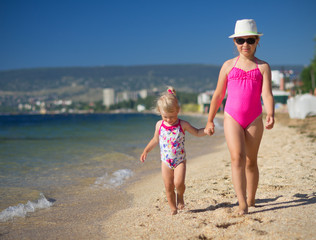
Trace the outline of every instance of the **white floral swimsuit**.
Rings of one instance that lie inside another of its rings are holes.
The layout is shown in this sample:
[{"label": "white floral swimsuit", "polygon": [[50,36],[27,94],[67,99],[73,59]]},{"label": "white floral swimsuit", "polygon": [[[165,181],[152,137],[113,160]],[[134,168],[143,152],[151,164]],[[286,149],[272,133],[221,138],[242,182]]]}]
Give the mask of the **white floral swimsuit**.
[{"label": "white floral swimsuit", "polygon": [[186,154],[184,146],[185,138],[185,134],[181,126],[180,122],[180,118],[178,122],[176,125],[170,126],[166,126],[163,120],[160,127],[159,132],[159,140],[161,157],[161,161],[162,161],[167,164],[168,168],[174,169],[181,163],[186,160]]}]

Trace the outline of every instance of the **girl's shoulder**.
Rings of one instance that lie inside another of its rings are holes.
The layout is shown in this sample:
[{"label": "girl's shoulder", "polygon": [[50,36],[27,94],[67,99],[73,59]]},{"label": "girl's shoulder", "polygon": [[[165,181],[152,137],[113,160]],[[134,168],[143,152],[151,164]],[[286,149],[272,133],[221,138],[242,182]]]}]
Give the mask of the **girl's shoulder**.
[{"label": "girl's shoulder", "polygon": [[270,70],[270,66],[269,65],[266,61],[256,58],[257,60],[258,67],[262,70]]},{"label": "girl's shoulder", "polygon": [[238,57],[237,57],[230,59],[224,62],[222,66],[222,70],[228,74],[234,66],[235,62],[236,62]]},{"label": "girl's shoulder", "polygon": [[182,124],[186,124],[188,122],[182,119],[178,118],[179,120],[179,122],[182,126]]},{"label": "girl's shoulder", "polygon": [[188,125],[191,125],[188,121],[180,119],[179,119],[181,127],[185,130]]},{"label": "girl's shoulder", "polygon": [[164,120],[161,120],[157,121],[156,125],[161,125],[163,121]]},{"label": "girl's shoulder", "polygon": [[156,129],[159,129],[162,124],[163,120],[158,120],[160,121],[157,121],[156,125]]}]

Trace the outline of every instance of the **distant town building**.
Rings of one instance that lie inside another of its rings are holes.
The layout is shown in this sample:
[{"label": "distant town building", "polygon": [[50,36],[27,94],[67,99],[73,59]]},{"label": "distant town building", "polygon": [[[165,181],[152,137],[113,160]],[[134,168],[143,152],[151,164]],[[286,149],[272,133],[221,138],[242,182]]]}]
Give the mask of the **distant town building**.
[{"label": "distant town building", "polygon": [[130,92],[128,91],[124,91],[122,92],[118,92],[116,95],[115,100],[116,98],[116,103],[119,103],[125,101],[129,101],[130,99]]},{"label": "distant town building", "polygon": [[281,71],[277,70],[272,70],[271,73],[272,83],[280,88],[280,90],[284,90],[284,75]]},{"label": "distant town building", "polygon": [[144,89],[143,90],[135,91],[129,91],[115,92],[115,90],[111,88],[106,88],[104,89],[103,90],[103,105],[107,107],[107,108],[114,104],[120,103],[121,102],[128,101],[133,100],[131,101],[136,101],[140,98],[144,99],[145,98],[151,95],[155,95],[156,93],[154,90],[152,91]]},{"label": "distant town building", "polygon": [[138,106],[137,104],[137,110],[138,112],[142,112],[146,110],[146,107],[143,105],[139,104]]},{"label": "distant town building", "polygon": [[[211,90],[199,94],[197,99],[199,106],[200,106],[199,111],[203,113],[208,113],[212,97],[215,91],[216,90]],[[225,102],[225,99],[224,99],[220,109],[221,112],[222,108],[222,107]]]},{"label": "distant town building", "polygon": [[272,70],[271,73],[272,83],[274,88],[277,88],[282,91],[285,90],[287,90],[293,88],[295,85],[296,79],[295,81],[296,76],[293,70],[286,70],[282,71],[276,70]]},{"label": "distant town building", "polygon": [[209,91],[202,93],[201,92],[198,96],[198,99],[197,100],[199,105],[206,104],[210,104],[211,98],[214,93],[214,90],[210,91]]},{"label": "distant town building", "polygon": [[103,90],[103,105],[107,107],[107,108],[114,104],[115,104],[115,92],[113,88],[106,88],[104,89]]},{"label": "distant town building", "polygon": [[148,96],[148,90],[144,89],[142,90],[140,90],[139,93],[139,97],[144,99],[145,98]]}]

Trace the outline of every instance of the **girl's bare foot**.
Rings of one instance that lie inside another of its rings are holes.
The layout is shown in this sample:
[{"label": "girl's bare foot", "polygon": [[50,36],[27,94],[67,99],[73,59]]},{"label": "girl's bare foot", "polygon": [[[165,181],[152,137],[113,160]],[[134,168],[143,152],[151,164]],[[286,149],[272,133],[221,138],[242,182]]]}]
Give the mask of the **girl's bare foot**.
[{"label": "girl's bare foot", "polygon": [[181,203],[181,205],[179,202],[178,207],[179,210],[184,210],[185,206],[185,205]]},{"label": "girl's bare foot", "polygon": [[178,194],[177,197],[177,207],[179,210],[183,210],[185,208],[185,204],[184,201],[183,196],[181,197],[180,198]]},{"label": "girl's bare foot", "polygon": [[176,215],[177,214],[177,210],[172,210],[170,213],[170,215]]},{"label": "girl's bare foot", "polygon": [[248,210],[239,209],[237,212],[237,214],[238,216],[242,216],[248,214]]},{"label": "girl's bare foot", "polygon": [[255,200],[253,200],[249,201],[251,200],[247,201],[248,207],[255,207]]},{"label": "girl's bare foot", "polygon": [[239,209],[238,207],[237,215],[240,216],[247,214],[248,214],[248,205],[246,204],[247,205],[241,204],[239,204]]}]

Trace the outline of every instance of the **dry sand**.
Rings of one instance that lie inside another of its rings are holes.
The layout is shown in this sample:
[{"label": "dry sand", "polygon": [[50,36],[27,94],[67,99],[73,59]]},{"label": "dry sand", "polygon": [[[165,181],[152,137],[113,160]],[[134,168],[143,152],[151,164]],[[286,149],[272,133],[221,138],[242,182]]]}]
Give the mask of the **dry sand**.
[{"label": "dry sand", "polygon": [[[166,199],[161,174],[154,174],[134,183],[115,201],[116,208],[121,209],[109,216],[103,200],[109,196],[109,192],[102,192],[89,189],[85,192],[74,190],[74,194],[61,202],[59,201],[51,208],[33,213],[25,218],[18,218],[8,222],[0,224],[0,239],[288,239],[316,239],[316,117],[300,120],[290,120],[287,114],[279,114],[274,129],[269,131],[265,130],[259,154],[259,161],[260,179],[255,208],[250,208],[247,216],[236,216],[237,202],[231,180],[230,157],[225,143],[221,144],[210,154],[188,160],[185,197],[186,205],[185,210],[174,216],[169,215],[169,209]],[[204,137],[202,141],[207,149],[210,137]]]},{"label": "dry sand", "polygon": [[143,180],[130,188],[128,192],[134,196],[133,206],[118,212],[102,223],[106,236],[110,239],[316,239],[316,147],[315,134],[316,118],[301,120],[290,120],[286,114],[278,114],[276,118],[277,122],[274,129],[270,131],[265,130],[259,154],[260,181],[256,201],[256,207],[250,208],[249,214],[244,216],[237,216],[235,212],[237,208],[237,201],[232,185],[229,153],[224,143],[213,153],[200,157],[188,162],[187,171],[185,199],[186,203],[186,209],[175,216],[168,216],[169,209],[166,199],[160,174]]}]

